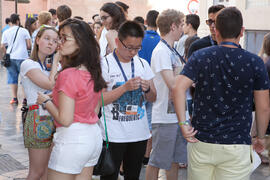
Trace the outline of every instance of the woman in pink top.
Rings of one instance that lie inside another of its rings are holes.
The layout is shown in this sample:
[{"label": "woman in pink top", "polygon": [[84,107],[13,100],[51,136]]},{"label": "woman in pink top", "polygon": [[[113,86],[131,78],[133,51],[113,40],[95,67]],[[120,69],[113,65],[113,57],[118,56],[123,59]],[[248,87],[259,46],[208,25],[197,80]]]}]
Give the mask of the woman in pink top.
[{"label": "woman in pink top", "polygon": [[53,139],[54,145],[49,162],[48,179],[53,180],[66,179],[64,180],[75,179],[91,179],[93,167],[97,162],[102,148],[102,139],[100,130],[97,124],[98,119],[97,112],[102,89],[107,86],[101,75],[101,71],[99,53],[100,49],[93,32],[88,24],[82,21],[75,19],[67,19],[59,28],[59,34],[61,43],[59,52],[64,60],[62,71],[58,74],[55,86],[53,92],[53,102],[48,95],[43,94],[39,94],[38,103],[43,105],[50,113],[54,117],[56,128],[56,132]]}]

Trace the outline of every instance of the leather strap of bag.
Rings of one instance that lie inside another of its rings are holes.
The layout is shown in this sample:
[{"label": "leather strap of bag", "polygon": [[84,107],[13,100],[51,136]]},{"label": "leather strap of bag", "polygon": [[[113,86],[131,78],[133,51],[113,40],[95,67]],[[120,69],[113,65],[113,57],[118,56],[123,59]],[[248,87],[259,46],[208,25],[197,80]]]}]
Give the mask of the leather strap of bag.
[{"label": "leather strap of bag", "polygon": [[106,141],[106,148],[110,147],[109,146],[108,138],[107,129],[105,116],[104,105],[103,93],[101,93],[102,103],[102,108],[104,120],[105,131]]},{"label": "leather strap of bag", "polygon": [[9,54],[11,54],[14,44],[15,41],[17,36],[18,31],[20,27],[21,26],[19,26],[16,32],[14,40],[10,51]]}]

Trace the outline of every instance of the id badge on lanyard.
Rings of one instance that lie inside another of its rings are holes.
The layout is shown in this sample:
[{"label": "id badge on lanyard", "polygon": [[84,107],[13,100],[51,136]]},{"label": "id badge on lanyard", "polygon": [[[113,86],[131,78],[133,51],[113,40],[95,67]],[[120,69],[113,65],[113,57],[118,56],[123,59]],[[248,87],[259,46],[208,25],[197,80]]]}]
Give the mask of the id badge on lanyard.
[{"label": "id badge on lanyard", "polygon": [[[127,104],[126,107],[126,115],[136,115],[138,112],[138,105]],[[113,55],[121,71],[122,75],[124,78],[125,82],[129,81],[128,80],[127,77],[119,60],[115,52],[115,51],[114,49]],[[133,78],[135,77],[135,69],[134,64],[134,60],[132,57],[131,62],[132,79]],[[133,91],[128,92],[130,93],[131,98],[134,98],[132,97],[133,95]]]}]

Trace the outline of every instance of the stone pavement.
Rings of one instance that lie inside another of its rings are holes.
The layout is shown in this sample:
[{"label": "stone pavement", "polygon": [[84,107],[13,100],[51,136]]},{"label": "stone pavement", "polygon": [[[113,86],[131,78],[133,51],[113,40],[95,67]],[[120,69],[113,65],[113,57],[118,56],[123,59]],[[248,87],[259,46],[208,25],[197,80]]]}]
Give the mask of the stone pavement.
[{"label": "stone pavement", "polygon": [[[16,180],[25,179],[27,175],[28,171],[28,153],[23,144],[22,130],[21,115],[21,111],[20,111],[22,99],[21,86],[19,88],[19,106],[14,106],[9,104],[10,96],[10,90],[6,83],[6,69],[0,65],[0,180]],[[266,165],[260,165],[252,175],[250,180],[270,180],[270,168]],[[187,173],[185,169],[181,169],[179,173],[179,180],[186,180],[186,173]],[[145,180],[145,168],[142,168],[140,180]],[[161,171],[159,180],[165,180],[164,171]],[[97,176],[93,179],[99,179]],[[121,176],[119,179],[123,179]]]}]

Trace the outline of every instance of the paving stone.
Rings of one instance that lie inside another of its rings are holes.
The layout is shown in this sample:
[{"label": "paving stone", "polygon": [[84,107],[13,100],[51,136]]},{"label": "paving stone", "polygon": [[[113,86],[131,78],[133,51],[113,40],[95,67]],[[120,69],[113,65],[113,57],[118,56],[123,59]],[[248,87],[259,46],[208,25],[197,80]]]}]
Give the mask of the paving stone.
[{"label": "paving stone", "polygon": [[20,170],[26,169],[27,168],[18,161],[10,156],[11,155],[5,154],[1,154],[0,157],[0,174],[3,174],[9,172]]}]

